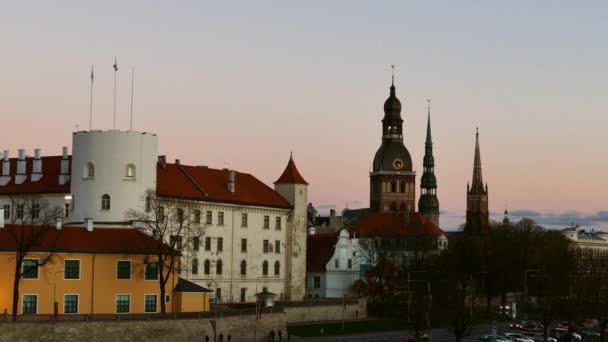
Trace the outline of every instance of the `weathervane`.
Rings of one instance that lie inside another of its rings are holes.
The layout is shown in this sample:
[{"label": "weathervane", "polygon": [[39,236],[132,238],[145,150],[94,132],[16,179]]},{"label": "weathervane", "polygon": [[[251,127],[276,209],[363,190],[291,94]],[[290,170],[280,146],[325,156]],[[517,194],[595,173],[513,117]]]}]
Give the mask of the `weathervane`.
[{"label": "weathervane", "polygon": [[392,65],[390,66],[392,70],[392,83],[394,86],[395,70],[395,65]]}]

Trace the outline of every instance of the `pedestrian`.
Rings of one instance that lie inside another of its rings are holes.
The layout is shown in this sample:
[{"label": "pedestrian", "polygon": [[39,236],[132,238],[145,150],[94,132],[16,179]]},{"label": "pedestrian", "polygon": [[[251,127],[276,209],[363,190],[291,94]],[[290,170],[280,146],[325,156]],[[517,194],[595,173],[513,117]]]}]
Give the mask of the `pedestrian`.
[{"label": "pedestrian", "polygon": [[220,333],[219,338],[219,342],[223,342],[223,337],[224,339],[223,333]]},{"label": "pedestrian", "polygon": [[275,339],[275,331],[272,329],[270,333],[271,341],[274,341]]},{"label": "pedestrian", "polygon": [[227,341],[230,342],[231,340],[231,334],[229,333],[227,337]]},{"label": "pedestrian", "polygon": [[279,341],[282,341],[282,331],[280,330],[278,330],[278,337]]}]

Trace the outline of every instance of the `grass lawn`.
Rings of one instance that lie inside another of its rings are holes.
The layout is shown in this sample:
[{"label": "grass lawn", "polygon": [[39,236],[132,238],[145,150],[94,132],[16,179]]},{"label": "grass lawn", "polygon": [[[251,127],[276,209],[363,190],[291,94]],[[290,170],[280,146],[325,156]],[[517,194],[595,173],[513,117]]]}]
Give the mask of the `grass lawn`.
[{"label": "grass lawn", "polygon": [[292,325],[288,326],[289,335],[304,337],[315,336],[321,336],[321,327],[323,330],[323,335],[337,335],[376,332],[402,330],[406,328],[405,323],[402,321],[387,319],[385,320],[372,320],[344,321],[344,330],[342,330],[342,322],[319,323]]}]

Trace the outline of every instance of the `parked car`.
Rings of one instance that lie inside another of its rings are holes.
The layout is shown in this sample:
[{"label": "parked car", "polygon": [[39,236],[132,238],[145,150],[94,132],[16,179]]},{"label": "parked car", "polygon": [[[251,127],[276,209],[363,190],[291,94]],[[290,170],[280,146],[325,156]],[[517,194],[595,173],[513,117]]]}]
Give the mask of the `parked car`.
[{"label": "parked car", "polygon": [[504,336],[513,341],[522,342],[535,342],[535,341],[528,337],[522,334],[514,333],[505,333]]},{"label": "parked car", "polygon": [[[560,340],[563,340],[565,336],[566,336],[570,333],[568,329],[562,328],[556,328],[551,330],[550,331],[550,335],[556,337]],[[582,341],[582,336],[576,332],[572,332],[572,337],[573,341]]]},{"label": "parked car", "polygon": [[528,324],[528,322],[523,320],[519,320],[517,321],[513,321],[509,324],[510,328],[515,329],[519,329],[519,330],[523,329],[526,324]]},{"label": "parked car", "polygon": [[514,341],[503,336],[497,335],[486,335],[482,337],[481,340],[485,342],[512,342]]},{"label": "parked car", "polygon": [[[536,342],[544,342],[544,335],[543,333],[535,332],[524,332],[522,334],[528,337],[529,337]],[[557,339],[557,338],[549,336],[547,341],[550,342],[559,342]]]},{"label": "parked car", "polygon": [[576,330],[576,334],[577,332],[582,337],[586,339],[587,338],[591,338],[600,337],[600,333],[597,331],[590,328],[580,328]]},{"label": "parked car", "polygon": [[530,332],[541,332],[543,329],[543,325],[532,322],[528,323],[527,322],[524,326],[523,324],[522,330],[524,330]]},{"label": "parked car", "polygon": [[599,324],[599,322],[595,319],[585,319],[587,320],[582,320],[576,323],[576,326],[582,328],[586,328],[595,329]]}]

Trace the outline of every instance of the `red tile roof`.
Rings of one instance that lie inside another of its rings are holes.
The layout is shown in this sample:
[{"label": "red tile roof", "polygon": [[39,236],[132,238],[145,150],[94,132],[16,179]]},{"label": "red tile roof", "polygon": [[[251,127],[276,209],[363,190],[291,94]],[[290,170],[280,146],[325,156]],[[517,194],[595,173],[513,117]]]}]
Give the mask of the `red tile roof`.
[{"label": "red tile roof", "polygon": [[298,170],[292,157],[290,155],[290,159],[284,171],[280,177],[273,184],[303,184],[307,185],[308,184],[301,175]]},{"label": "red tile roof", "polygon": [[157,168],[157,192],[159,196],[215,202],[282,208],[288,209],[292,206],[277,192],[250,174],[235,172],[235,193],[230,193],[227,186],[229,170],[212,169],[207,167],[191,166],[167,163],[164,169],[160,164]]},{"label": "red tile roof", "polygon": [[355,233],[358,237],[377,236],[408,236],[437,235],[447,235],[444,231],[420,213],[411,213],[409,221],[407,224],[403,214],[383,213],[371,213],[363,218],[352,226],[349,230],[351,233]]},{"label": "red tile roof", "polygon": [[327,263],[329,262],[334,254],[336,244],[338,240],[338,234],[336,231],[335,233],[315,234],[307,236],[306,261],[306,272],[314,272],[318,273],[325,272]]},{"label": "red tile roof", "polygon": [[[83,227],[70,227],[64,226],[61,230],[57,230],[53,227],[40,227],[35,228],[37,232],[41,232],[37,241],[36,246],[31,250],[34,252],[47,252],[54,248],[54,252],[71,253],[127,254],[148,255],[153,254],[158,242],[153,238],[133,228],[95,228],[90,232]],[[0,251],[14,251],[16,247],[16,243],[11,232],[19,236],[24,228],[20,225],[5,225],[5,227],[0,229]],[[26,233],[28,229],[32,231],[31,227],[25,227]]]},{"label": "red tile roof", "polygon": [[[36,182],[31,182],[31,176],[33,169],[33,163],[34,157],[26,158],[26,171],[27,179],[21,184],[15,184],[15,176],[17,172],[17,158],[10,158],[10,169],[11,181],[4,186],[0,186],[0,195],[25,194],[65,194],[70,193],[70,181],[63,185],[59,185],[59,176],[61,172],[61,162],[62,156],[46,156],[42,158],[42,178]],[[71,160],[71,155],[67,158]]]}]

